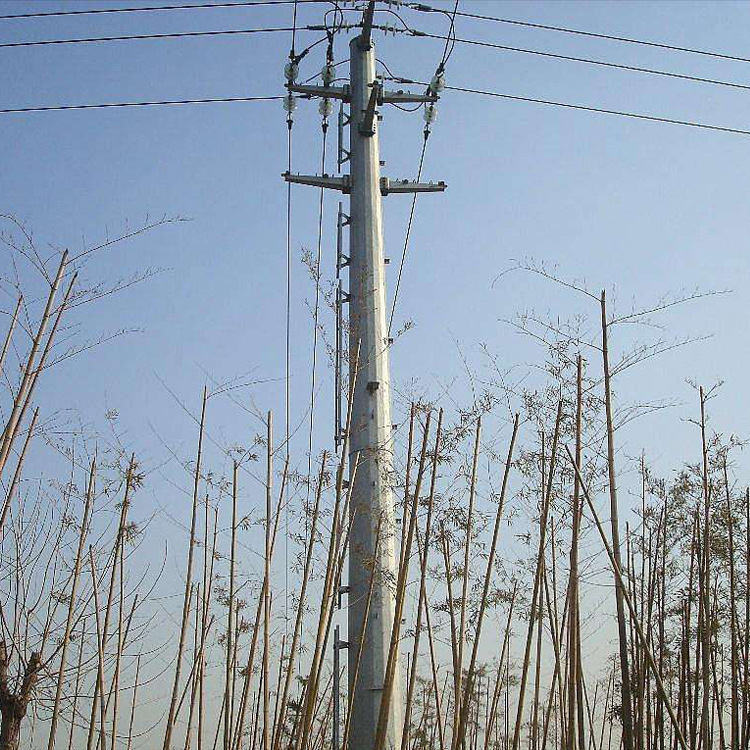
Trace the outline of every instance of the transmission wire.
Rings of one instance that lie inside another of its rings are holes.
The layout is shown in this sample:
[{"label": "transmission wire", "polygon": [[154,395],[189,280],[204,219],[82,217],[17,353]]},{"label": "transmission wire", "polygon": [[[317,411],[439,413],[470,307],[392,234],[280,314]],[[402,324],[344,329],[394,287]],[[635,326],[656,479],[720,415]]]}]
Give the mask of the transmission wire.
[{"label": "transmission wire", "polygon": [[39,106],[0,109],[0,114],[10,114],[58,111],[100,109],[114,108],[145,107],[201,104],[270,101],[278,101],[284,99],[284,96],[273,95],[275,96],[257,96],[174,100],[161,100],[82,104]]},{"label": "transmission wire", "polygon": [[[388,329],[388,337],[390,338],[391,331],[403,273],[411,233],[418,193],[415,192],[412,197],[412,201],[399,268],[389,320]],[[427,143],[430,132],[427,126],[424,131],[424,136],[417,175],[417,181],[421,179]]]},{"label": "transmission wire", "polygon": [[233,8],[248,8],[265,6],[286,5],[299,2],[311,4],[329,2],[329,0],[245,0],[238,2],[216,2],[201,4],[192,4],[119,8],[97,8],[68,11],[50,11],[16,14],[0,15],[0,20],[15,20],[50,17],[72,16],[150,12],[184,10],[220,9]]},{"label": "transmission wire", "polygon": [[[407,227],[391,309],[388,326],[388,338],[390,338],[404,268],[410,240],[418,193],[413,193]],[[448,33],[445,37],[445,44],[440,62],[437,68],[436,75],[440,77],[444,72],[446,64],[453,52],[455,45],[455,18],[458,10],[459,0],[455,0],[454,8],[451,15],[446,11],[441,11],[450,18],[450,27]],[[417,182],[421,179],[427,143],[430,133],[429,121],[424,127],[424,135],[417,175]],[[452,45],[449,51],[449,45],[452,40]]]},{"label": "transmission wire", "polygon": [[77,38],[50,39],[0,43],[0,48],[14,48],[56,45],[67,45],[87,43],[98,43],[120,41],[173,39],[182,38],[208,37],[283,32],[293,31],[293,27],[270,27],[268,28],[211,30],[203,31],[179,32],[148,34],[139,34],[112,36]]},{"label": "transmission wire", "polygon": [[[313,320],[314,324],[311,375],[310,404],[310,417],[308,441],[308,461],[306,511],[306,518],[309,512],[310,487],[312,472],[312,459],[314,420],[317,355],[318,334],[319,330],[320,284],[324,207],[324,195],[325,189],[320,187],[318,227],[317,250],[315,268],[315,300]],[[328,126],[328,120],[324,119],[322,129],[321,175],[325,174]]]},{"label": "transmission wire", "polygon": [[[286,306],[285,337],[285,462],[288,470],[290,455],[290,391],[291,345],[291,272],[292,265],[291,236],[291,182],[287,182],[286,251]],[[284,607],[285,637],[288,637],[289,620],[288,613],[289,589],[289,524],[290,512],[288,503],[285,512],[285,600]],[[292,142],[293,112],[290,107],[287,117],[288,140],[287,157],[287,174],[291,174],[292,164]],[[297,0],[294,4],[291,46],[289,54],[290,65],[296,64],[295,48],[297,19]]]},{"label": "transmission wire", "polygon": [[647,121],[684,126],[713,131],[744,135],[750,135],[750,131],[731,127],[720,126],[699,122],[617,110],[613,110],[571,103],[505,94],[498,92],[452,86],[446,86],[445,89],[460,92],[480,95],[516,101],[528,102],[601,114],[606,114]]},{"label": "transmission wire", "polygon": [[[702,49],[669,44],[610,34],[600,33],[565,27],[491,16],[463,11],[456,14],[460,16],[500,23],[587,37],[632,44],[649,47],[716,58],[726,60],[750,63],[750,58]],[[436,12],[445,12],[440,9],[414,3],[411,8],[416,10]]]},{"label": "transmission wire", "polygon": [[[454,42],[463,44],[531,55],[616,69],[695,82],[746,90],[750,90],[750,85],[718,79],[707,78],[657,69],[616,63],[590,58],[586,58],[526,48],[517,47],[479,40],[460,38],[454,38]],[[445,40],[446,36],[422,32],[420,32],[415,36],[440,40]]]}]

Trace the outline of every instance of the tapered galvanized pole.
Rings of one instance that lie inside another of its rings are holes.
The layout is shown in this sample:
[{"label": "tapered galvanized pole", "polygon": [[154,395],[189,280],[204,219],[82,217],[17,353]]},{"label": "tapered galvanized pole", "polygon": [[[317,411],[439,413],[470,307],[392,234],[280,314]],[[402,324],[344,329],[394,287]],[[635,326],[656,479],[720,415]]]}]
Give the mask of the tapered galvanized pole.
[{"label": "tapered galvanized pole", "polygon": [[[347,750],[374,750],[395,609],[395,594],[390,584],[397,579],[393,499],[390,487],[392,456],[392,428],[390,408],[390,381],[381,195],[445,191],[445,182],[427,183],[381,178],[378,132],[379,107],[384,104],[424,103],[433,111],[442,79],[439,75],[424,94],[385,91],[375,77],[375,52],[371,37],[375,1],[370,0],[363,14],[360,34],[350,43],[350,84],[339,87],[324,79],[324,85],[296,84],[294,69],[288,74],[289,108],[293,106],[292,94],[340,100],[350,105],[348,154],[340,147],[339,165],[349,160],[349,176],[282,174],[288,182],[337,190],[350,196],[349,216],[346,222],[350,231],[349,258],[343,256],[339,245],[337,268],[349,266],[349,293],[339,287],[337,305],[349,302],[349,353],[358,352],[358,359],[350,358],[350,379],[354,384],[350,426],[347,435],[341,435],[337,418],[336,443],[347,445],[352,489],[350,507],[351,525],[349,552],[348,617],[350,721],[347,725]],[[393,674],[385,735],[381,750],[401,747],[401,686],[397,664]],[[367,594],[374,575],[371,597]]]},{"label": "tapered galvanized pole", "polygon": [[[364,638],[357,685],[350,684],[350,698],[353,702],[349,750],[372,750],[378,718],[394,614],[394,595],[387,581],[395,580],[397,572],[394,542],[394,505],[389,483],[392,454],[392,434],[382,222],[381,183],[377,112],[373,111],[377,96],[375,73],[375,51],[369,33],[363,33],[350,43],[350,154],[351,174],[350,213],[350,352],[360,348],[357,372],[349,371],[355,382],[349,451],[350,468],[359,456],[351,503],[353,518],[350,543],[348,615],[350,678],[355,672],[354,660],[360,638]],[[399,748],[401,744],[401,703],[399,673],[396,669],[396,682],[393,686],[385,748]],[[370,573],[373,563],[377,577],[365,630],[361,632]],[[381,544],[376,544],[378,519],[383,520]]]}]

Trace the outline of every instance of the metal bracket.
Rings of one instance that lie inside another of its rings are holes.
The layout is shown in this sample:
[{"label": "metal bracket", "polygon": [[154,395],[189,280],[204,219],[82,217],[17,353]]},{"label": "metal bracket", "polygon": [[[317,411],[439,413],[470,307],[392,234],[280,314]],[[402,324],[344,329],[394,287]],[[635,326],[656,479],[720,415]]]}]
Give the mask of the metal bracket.
[{"label": "metal bracket", "polygon": [[288,172],[284,172],[281,176],[288,182],[298,184],[308,185],[323,188],[338,190],[346,194],[350,193],[351,187],[350,177],[347,175],[340,177],[333,177],[326,175],[319,176],[317,175],[310,175],[292,174]]},{"label": "metal bracket", "polygon": [[343,249],[344,245],[344,228],[349,222],[349,217],[343,211],[341,207],[341,201],[339,201],[339,214],[336,223],[336,278],[338,278],[342,268],[346,268],[351,262],[351,258],[345,254]]},{"label": "metal bracket", "polygon": [[424,183],[406,180],[392,180],[386,177],[381,177],[381,194],[385,196],[391,193],[410,193],[433,192],[443,192],[447,187],[445,181]]},{"label": "metal bracket", "polygon": [[337,258],[336,263],[337,279],[341,270],[342,269],[350,265],[350,257],[343,253],[343,227],[349,223],[349,217],[343,213],[341,201],[339,202],[337,224],[337,240],[336,244]]},{"label": "metal bracket", "polygon": [[434,103],[438,101],[438,97],[430,94],[417,94],[400,90],[395,92],[387,91],[381,91],[380,102],[386,104],[391,103],[395,104],[410,103]]},{"label": "metal bracket", "polygon": [[344,113],[343,101],[339,109],[337,126],[338,134],[338,149],[337,162],[339,173],[341,170],[341,165],[350,160],[350,152],[344,148],[344,126],[350,124],[351,118]]},{"label": "metal bracket", "polygon": [[360,134],[367,137],[375,136],[374,124],[377,113],[377,106],[379,99],[381,87],[377,82],[373,82],[369,100],[365,110],[363,119],[358,128]]},{"label": "metal bracket", "polygon": [[338,99],[346,102],[350,102],[350,87],[346,85],[339,87],[302,84],[289,84],[287,87],[289,91],[300,94],[307,97],[319,97],[331,99]]}]

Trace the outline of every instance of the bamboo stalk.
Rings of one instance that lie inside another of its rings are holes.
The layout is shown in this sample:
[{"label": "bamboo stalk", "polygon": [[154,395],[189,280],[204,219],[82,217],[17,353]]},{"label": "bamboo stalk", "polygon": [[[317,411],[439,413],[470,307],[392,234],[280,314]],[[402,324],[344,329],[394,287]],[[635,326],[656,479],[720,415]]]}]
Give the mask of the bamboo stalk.
[{"label": "bamboo stalk", "polygon": [[67,658],[67,654],[71,635],[84,549],[88,529],[93,497],[96,468],[96,459],[92,460],[85,496],[84,514],[80,530],[69,597],[68,609],[63,638],[53,707],[47,746],[49,750],[53,750],[55,744],[60,702],[62,695]]},{"label": "bamboo stalk", "polygon": [[133,731],[135,719],[135,715],[137,706],[137,695],[139,684],[139,680],[141,661],[141,654],[139,653],[136,662],[136,666],[135,677],[133,687],[133,693],[131,701],[131,708],[128,732],[127,745],[126,750],[131,750],[133,737]]},{"label": "bamboo stalk", "polygon": [[[266,486],[265,560],[264,576],[266,584],[263,589],[264,614],[263,619],[264,625],[263,630],[264,644],[262,660],[263,700],[263,736],[262,746],[263,750],[269,750],[272,730],[269,714],[269,667],[270,643],[271,591],[270,569],[271,561],[271,527],[272,505],[273,455],[273,421],[272,412],[269,411],[267,417],[267,463]],[[227,705],[226,712],[230,712],[231,707]]]},{"label": "bamboo stalk", "polygon": [[452,745],[453,750],[456,748],[456,738],[460,732],[462,689],[463,653],[466,622],[466,608],[468,596],[469,566],[469,559],[471,543],[473,514],[476,489],[476,481],[481,431],[481,415],[477,420],[473,452],[468,509],[463,562],[461,604],[460,609],[457,660],[455,680],[454,715],[454,729]]},{"label": "bamboo stalk", "polygon": [[441,693],[438,692],[437,666],[436,659],[433,634],[430,617],[430,606],[426,590],[423,598],[425,599],[424,608],[430,654],[430,661],[432,681],[436,707],[436,720],[439,745],[440,750],[445,750],[445,742]]},{"label": "bamboo stalk", "polygon": [[285,719],[290,685],[294,671],[294,666],[302,628],[307,589],[310,577],[319,516],[320,504],[322,495],[326,464],[326,454],[324,453],[319,474],[312,515],[310,540],[307,547],[297,610],[291,644],[287,660],[287,667],[284,679],[278,719],[274,728],[273,746],[274,750],[279,750],[283,726]]},{"label": "bamboo stalk", "polygon": [[19,388],[10,414],[3,431],[0,443],[0,476],[2,476],[12,443],[15,438],[18,427],[21,421],[22,410],[34,378],[36,362],[36,357],[48,325],[53,315],[53,305],[68,261],[68,251],[64,251],[55,278],[51,286],[43,312],[27,358]]},{"label": "bamboo stalk", "polygon": [[82,672],[83,656],[86,627],[86,622],[84,618],[81,626],[81,630],[78,659],[77,664],[74,691],[68,741],[68,750],[73,750],[73,741],[76,723],[77,710],[82,678]]},{"label": "bamboo stalk", "polygon": [[731,686],[730,715],[730,746],[732,750],[739,750],[739,700],[738,669],[739,665],[738,654],[738,648],[736,598],[737,584],[736,577],[735,562],[734,521],[730,492],[726,453],[724,453],[722,464],[727,511],[729,570],[730,580],[729,587],[730,650],[730,678]]},{"label": "bamboo stalk", "polygon": [[0,376],[3,373],[5,360],[15,328],[20,310],[23,300],[23,296],[19,296],[17,303],[11,318],[11,322],[5,338],[2,350],[0,353]]},{"label": "bamboo stalk", "polygon": [[[605,395],[605,404],[607,435],[607,458],[610,504],[610,518],[613,550],[618,569],[622,571],[619,524],[619,511],[616,480],[614,433],[608,341],[608,327],[605,292],[603,289],[600,300],[603,367]],[[632,700],[630,682],[630,672],[628,660],[628,649],[623,584],[616,582],[615,587],[620,657],[622,703],[623,745],[624,750],[633,750]]]},{"label": "bamboo stalk", "polygon": [[176,718],[177,703],[188,622],[189,615],[195,542],[196,537],[197,511],[201,473],[201,463],[203,452],[203,445],[206,408],[208,396],[207,388],[204,387],[202,401],[195,472],[194,479],[189,546],[187,560],[180,632],[170,701],[162,750],[170,750],[172,735]]},{"label": "bamboo stalk", "polygon": [[[104,620],[102,628],[101,639],[102,659],[105,652],[109,637],[109,628],[116,583],[118,564],[122,550],[122,544],[130,501],[130,495],[132,488],[132,478],[135,462],[134,454],[129,463],[125,481],[124,497],[121,506],[117,533],[112,552],[112,565],[109,582]],[[106,705],[104,700],[103,663],[99,672],[99,678],[95,685],[94,696],[92,701],[87,750],[91,750],[93,743],[96,712],[100,707],[101,721],[99,742],[101,750],[106,750]],[[90,546],[90,555],[93,563],[93,551]]]},{"label": "bamboo stalk", "polygon": [[[250,682],[252,677],[255,654],[261,630],[261,620],[263,616],[265,599],[264,592],[268,582],[264,574],[260,596],[258,598],[248,657],[244,672],[244,679],[235,731],[235,748],[239,750],[239,745],[245,720],[248,698],[250,694]],[[274,515],[273,531],[271,541],[271,555],[273,555],[278,529],[281,512],[284,501],[288,475],[288,461],[285,461],[284,469],[282,475],[281,485]]]},{"label": "bamboo stalk", "polygon": [[419,497],[424,472],[431,421],[431,413],[428,412],[424,429],[420,459],[411,510],[405,548],[401,555],[402,563],[399,569],[396,586],[396,599],[388,655],[385,672],[374,745],[374,750],[382,750],[388,727],[388,719],[392,694],[393,683],[396,678],[396,669],[401,627],[411,551],[417,523]]},{"label": "bamboo stalk", "polygon": [[7,492],[0,515],[0,532],[2,531],[6,518],[11,506],[11,502],[20,479],[28,448],[34,432],[40,409],[36,408],[29,425],[26,436],[18,461],[14,475]]},{"label": "bamboo stalk", "polygon": [[[512,618],[515,605],[518,588],[518,582],[515,583],[511,597],[498,666],[497,674],[490,707],[487,729],[485,735],[484,750],[488,750],[493,728],[496,722],[497,707],[500,697],[506,657],[509,648],[510,640]],[[505,676],[508,680],[507,670],[505,670]]]},{"label": "bamboo stalk", "polygon": [[[232,510],[230,556],[229,595],[229,603],[227,621],[225,679],[225,703],[226,709],[224,713],[224,750],[230,750],[232,740],[231,735],[231,730],[233,723],[232,709],[233,703],[231,694],[233,665],[233,651],[232,642],[234,623],[234,593],[237,520],[237,481],[238,463],[234,460],[232,479]],[[270,517],[268,527],[270,531]]]},{"label": "bamboo stalk", "polygon": [[648,660],[660,694],[670,716],[677,741],[682,750],[687,750],[687,746],[661,677],[641,626],[635,615],[635,610],[625,587],[621,571],[610,543],[605,534],[594,505],[590,497],[585,482],[580,475],[580,471],[569,448],[565,446],[575,472],[578,476],[582,492],[603,542],[612,567],[616,577],[620,583],[624,601],[631,613],[638,637]]},{"label": "bamboo stalk", "polygon": [[[419,648],[422,625],[423,610],[426,602],[426,585],[427,567],[431,537],[433,506],[436,484],[443,414],[442,408],[438,416],[431,477],[424,540],[420,557],[420,577],[418,601],[413,648],[405,705],[401,750],[407,750],[408,740],[408,728],[410,724],[414,688],[416,677]],[[417,537],[419,535],[417,526]]]},{"label": "bamboo stalk", "polygon": [[498,505],[495,518],[489,555],[487,561],[474,638],[465,688],[462,701],[458,727],[452,745],[454,749],[463,744],[468,712],[468,704],[473,686],[479,645],[488,598],[491,580],[497,552],[497,547],[509,478],[512,465],[515,445],[519,427],[519,415],[515,414],[513,428],[506,460]]},{"label": "bamboo stalk", "polygon": [[521,679],[513,737],[512,750],[518,750],[520,743],[520,735],[522,724],[526,686],[530,659],[530,653],[534,631],[534,623],[538,616],[538,602],[540,594],[543,562],[546,537],[547,518],[551,495],[552,483],[555,465],[557,445],[562,414],[562,401],[558,406],[550,460],[547,489],[542,505],[540,521],[540,535],[529,620]]}]

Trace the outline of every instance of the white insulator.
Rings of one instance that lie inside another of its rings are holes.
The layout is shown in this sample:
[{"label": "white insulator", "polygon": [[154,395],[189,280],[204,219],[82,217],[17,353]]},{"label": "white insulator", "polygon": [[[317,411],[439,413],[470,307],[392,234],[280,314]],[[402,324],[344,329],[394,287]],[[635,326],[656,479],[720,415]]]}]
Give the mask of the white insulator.
[{"label": "white insulator", "polygon": [[296,109],[297,105],[297,99],[290,94],[289,94],[283,98],[283,108],[291,117]]},{"label": "white insulator", "polygon": [[426,123],[431,124],[436,120],[437,116],[437,110],[435,105],[430,105],[425,107],[423,116]]},{"label": "white insulator", "polygon": [[436,94],[440,93],[445,87],[445,80],[444,75],[441,73],[433,76],[433,77],[429,85],[431,91]]},{"label": "white insulator", "polygon": [[324,86],[329,86],[333,81],[335,77],[335,69],[333,65],[329,63],[322,68],[321,73],[322,78]]},{"label": "white insulator", "polygon": [[288,82],[293,83],[296,81],[298,73],[298,65],[293,62],[288,62],[285,66],[284,71],[284,75]]},{"label": "white insulator", "polygon": [[324,119],[329,117],[333,110],[333,104],[331,100],[327,98],[322,98],[319,103],[319,113]]}]

